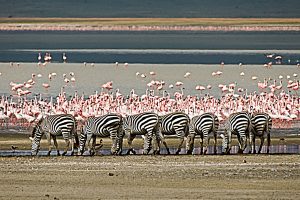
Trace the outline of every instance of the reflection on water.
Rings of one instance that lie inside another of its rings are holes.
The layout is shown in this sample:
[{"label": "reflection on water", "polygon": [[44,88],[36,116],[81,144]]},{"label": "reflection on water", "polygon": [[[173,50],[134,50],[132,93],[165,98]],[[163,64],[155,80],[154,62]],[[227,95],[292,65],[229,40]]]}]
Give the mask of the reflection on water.
[{"label": "reflection on water", "polygon": [[[300,145],[296,144],[291,144],[287,145],[271,145],[270,148],[270,154],[299,154],[300,152]],[[10,150],[0,150],[0,156],[4,157],[17,156],[31,156],[31,151],[29,150],[18,150],[14,151]],[[102,149],[101,151],[97,152],[97,155],[110,155],[110,149]],[[236,154],[238,150],[238,146],[232,146],[231,150],[231,154]],[[47,151],[40,151],[38,155],[41,156],[45,156],[47,155]],[[208,154],[213,154],[213,146],[208,147]],[[200,148],[196,148],[195,147],[194,152],[195,155],[200,154]],[[141,154],[143,153],[143,149],[135,149],[137,154]],[[221,146],[217,146],[217,154],[221,154]],[[176,150],[176,148],[170,148],[170,150],[171,154],[175,154]],[[263,145],[262,152],[262,153],[266,153],[267,147]],[[166,150],[163,147],[161,150],[161,154],[167,154]],[[52,151],[51,156],[56,156],[56,151]],[[124,149],[123,151],[123,155],[126,154],[127,150],[128,149]],[[185,150],[182,150],[181,154],[186,154]],[[87,151],[83,154],[86,156],[89,155]],[[67,155],[71,155],[69,151]],[[258,146],[256,146],[257,151],[258,150]],[[247,151],[246,149],[245,152]]]}]

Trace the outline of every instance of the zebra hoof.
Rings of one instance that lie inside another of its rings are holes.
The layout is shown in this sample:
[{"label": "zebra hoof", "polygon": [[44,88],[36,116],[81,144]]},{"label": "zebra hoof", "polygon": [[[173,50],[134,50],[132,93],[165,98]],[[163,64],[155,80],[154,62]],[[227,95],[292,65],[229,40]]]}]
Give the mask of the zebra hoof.
[{"label": "zebra hoof", "polygon": [[134,150],[132,150],[132,152],[135,156],[136,155],[136,151]]},{"label": "zebra hoof", "polygon": [[154,153],[152,154],[156,155],[160,155],[160,151],[158,150],[156,150],[152,152]]},{"label": "zebra hoof", "polygon": [[57,156],[60,156],[60,152],[58,150],[57,152]]},{"label": "zebra hoof", "polygon": [[130,149],[126,151],[128,152],[125,154],[130,155],[130,152],[133,150]]},{"label": "zebra hoof", "polygon": [[64,152],[60,155],[65,156],[66,156],[67,152]]},{"label": "zebra hoof", "polygon": [[237,153],[239,154],[243,154],[243,150],[239,149]]},{"label": "zebra hoof", "polygon": [[192,150],[188,150],[187,153],[187,155],[192,155]]},{"label": "zebra hoof", "polygon": [[74,154],[73,150],[70,155],[73,156]]},{"label": "zebra hoof", "polygon": [[51,152],[52,151],[48,151],[47,154],[47,156],[50,156]]},{"label": "zebra hoof", "polygon": [[181,150],[177,150],[175,154],[178,155],[179,155],[180,151]]}]

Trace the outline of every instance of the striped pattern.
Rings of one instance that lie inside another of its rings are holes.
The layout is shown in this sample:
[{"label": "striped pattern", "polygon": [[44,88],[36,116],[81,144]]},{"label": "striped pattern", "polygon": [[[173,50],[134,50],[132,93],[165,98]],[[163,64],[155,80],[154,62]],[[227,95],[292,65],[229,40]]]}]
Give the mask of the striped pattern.
[{"label": "striped pattern", "polygon": [[[222,147],[223,145],[222,153],[229,154],[230,152],[231,146],[232,134],[237,135],[238,140],[239,144],[239,153],[243,153],[247,145],[247,138],[248,140],[250,134],[250,130],[252,129],[250,113],[246,112],[237,112],[239,113],[234,113],[230,115],[228,119],[225,123],[225,129],[223,138],[223,142]],[[249,140],[249,144],[251,140],[252,139]]]},{"label": "striped pattern", "polygon": [[216,146],[217,142],[217,131],[219,127],[219,121],[217,116],[212,113],[205,113],[201,115],[193,117],[189,126],[189,135],[187,141],[187,154],[191,154],[193,152],[194,144],[194,140],[196,135],[200,135],[200,142],[201,154],[206,154],[210,139],[208,134],[213,133],[214,139],[214,154],[218,153],[217,152]]},{"label": "striped pattern", "polygon": [[176,154],[179,154],[181,150],[184,140],[184,136],[185,138],[188,134],[188,127],[190,120],[188,115],[184,113],[180,112],[174,112],[176,113],[172,113],[162,116],[160,116],[160,120],[158,132],[157,131],[156,138],[158,149],[154,152],[158,154],[160,153],[160,143],[162,142],[166,148],[168,153],[169,154],[171,153],[170,152],[164,138],[165,135],[176,135],[179,139],[180,140]]},{"label": "striped pattern", "polygon": [[[127,136],[129,149],[128,148],[127,154],[130,154],[131,151],[134,155],[136,153],[132,147],[132,142],[136,135],[143,135],[145,136],[144,145],[144,150],[143,154],[148,154],[150,151],[152,147],[151,143],[153,135],[157,127],[158,123],[158,115],[154,113],[148,112],[144,113],[142,113],[134,115],[126,116],[128,117],[123,118],[123,127],[124,131]],[[120,138],[120,142],[122,142],[122,138]],[[120,147],[122,146],[121,144]]]},{"label": "striped pattern", "polygon": [[[88,149],[90,153],[90,155],[94,155],[95,152],[96,136],[103,137],[110,137],[112,140],[111,154],[116,154],[119,147],[119,142],[118,138],[120,137],[120,134],[122,126],[122,118],[120,115],[114,114],[108,114],[103,116],[97,117],[89,117],[86,122],[83,128],[80,139],[80,150],[81,156],[84,152],[86,141],[88,144]],[[90,147],[90,141],[92,137],[93,139],[92,150]]]},{"label": "striped pattern", "polygon": [[252,152],[255,153],[256,153],[255,146],[255,142],[256,136],[260,138],[261,141],[258,153],[260,153],[264,142],[265,137],[267,136],[267,153],[269,153],[270,143],[271,142],[270,135],[270,131],[272,127],[272,120],[270,116],[266,113],[254,113],[252,116],[251,120],[253,128],[252,133],[253,133],[252,148]]},{"label": "striped pattern", "polygon": [[70,139],[72,139],[72,143],[71,144],[72,148],[72,152],[71,155],[75,154],[74,153],[74,144],[73,140],[75,136],[76,143],[78,146],[79,142],[76,130],[76,123],[75,119],[72,115],[66,114],[59,114],[61,115],[57,115],[45,116],[47,117],[41,119],[34,128],[32,134],[33,141],[32,142],[32,155],[37,155],[37,154],[39,150],[41,138],[42,138],[43,134],[45,134],[47,138],[49,147],[48,148],[48,155],[50,155],[52,146],[51,143],[51,138],[52,136],[57,152],[58,156],[59,154],[58,145],[56,140],[56,136],[61,135],[62,135],[65,140],[66,144],[64,151],[62,155],[66,154],[69,147],[70,141]]}]

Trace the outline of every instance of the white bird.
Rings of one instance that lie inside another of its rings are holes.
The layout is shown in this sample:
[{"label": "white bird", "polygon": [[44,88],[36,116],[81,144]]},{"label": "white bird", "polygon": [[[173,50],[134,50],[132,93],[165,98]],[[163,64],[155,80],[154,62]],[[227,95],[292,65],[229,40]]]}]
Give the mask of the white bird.
[{"label": "white bird", "polygon": [[40,74],[38,74],[37,77],[41,78],[43,76]]},{"label": "white bird", "polygon": [[252,80],[256,80],[258,78],[256,76],[252,76]]},{"label": "white bird", "polygon": [[169,86],[169,88],[173,88],[174,87],[171,83]]},{"label": "white bird", "polygon": [[146,75],[145,74],[141,74],[142,79],[143,78],[146,78]]},{"label": "white bird", "polygon": [[242,73],[241,71],[240,76],[244,76],[245,75],[243,71]]},{"label": "white bird", "polygon": [[67,58],[65,53],[64,52],[62,58],[65,63],[67,59]]},{"label": "white bird", "polygon": [[295,73],[292,75],[295,77],[299,76]]},{"label": "white bird", "polygon": [[136,76],[139,76],[140,74],[140,72],[136,72]]},{"label": "white bird", "polygon": [[128,63],[124,63],[124,66],[127,67],[128,65]]},{"label": "white bird", "polygon": [[155,76],[153,75],[156,75],[156,73],[152,71],[148,74]]},{"label": "white bird", "polygon": [[186,75],[185,73],[184,78],[188,78],[191,74],[190,72],[186,72]]}]

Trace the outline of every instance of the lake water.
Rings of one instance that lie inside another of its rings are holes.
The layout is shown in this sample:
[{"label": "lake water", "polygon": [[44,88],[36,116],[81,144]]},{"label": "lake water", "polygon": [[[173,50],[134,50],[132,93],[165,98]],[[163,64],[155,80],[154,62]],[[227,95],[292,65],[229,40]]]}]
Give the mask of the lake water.
[{"label": "lake water", "polygon": [[99,32],[69,32],[33,31],[9,32],[4,31],[0,33],[0,62],[37,62],[37,57],[39,52],[43,54],[49,52],[52,54],[53,62],[62,62],[62,52],[67,53],[68,62],[75,63],[91,62],[100,63],[126,62],[131,63],[170,64],[218,64],[223,61],[228,64],[237,64],[241,62],[247,64],[263,64],[275,60],[266,58],[267,54],[281,55],[283,58],[282,63],[296,65],[300,59],[300,34],[297,32],[202,32],[184,31],[130,32],[126,31],[114,32],[107,31]]},{"label": "lake water", "polygon": [[46,0],[39,1],[33,0],[0,0],[0,17],[164,17],[247,17],[300,17],[300,5],[298,0],[253,0],[249,1],[241,0],[187,0],[129,0],[58,0],[60,1]]}]

